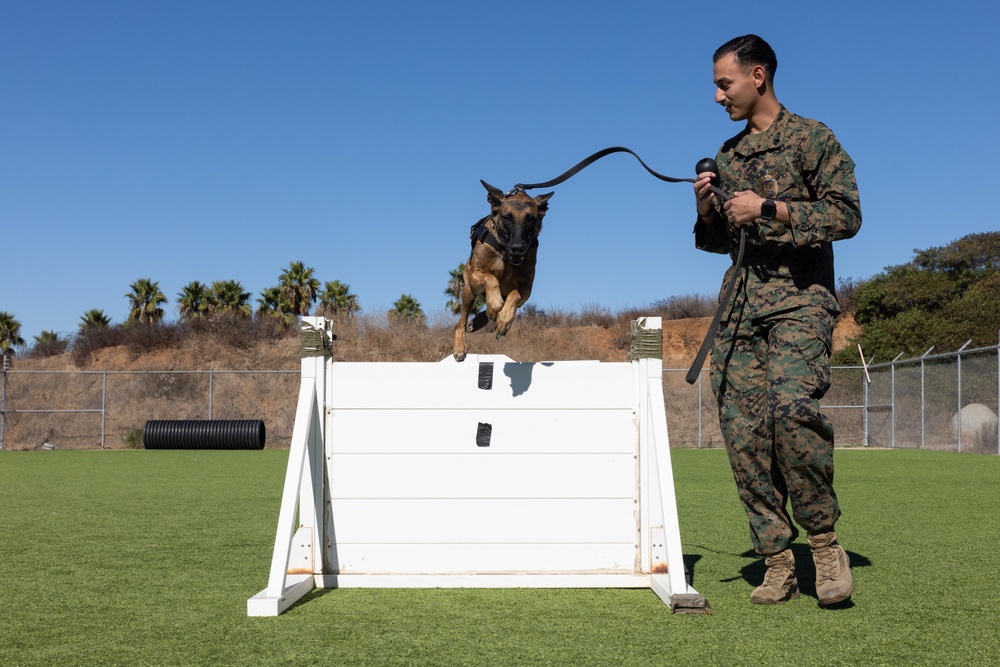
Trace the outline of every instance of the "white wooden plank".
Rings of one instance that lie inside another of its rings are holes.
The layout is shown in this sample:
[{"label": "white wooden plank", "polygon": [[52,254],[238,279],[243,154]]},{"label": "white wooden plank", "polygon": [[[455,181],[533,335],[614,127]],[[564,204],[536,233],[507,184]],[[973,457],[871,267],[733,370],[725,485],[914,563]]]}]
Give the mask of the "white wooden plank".
[{"label": "white wooden plank", "polygon": [[524,573],[520,574],[446,574],[418,575],[406,574],[368,575],[364,574],[346,575],[327,575],[317,578],[323,588],[604,588],[648,588],[650,584],[650,574],[595,573],[564,573],[544,574]]},{"label": "white wooden plank", "polygon": [[329,463],[330,496],[334,498],[437,499],[582,498],[635,498],[637,463],[634,454],[501,454],[473,451],[465,454],[337,454]]},{"label": "white wooden plank", "polygon": [[[526,452],[535,453],[629,453],[637,451],[638,439],[635,411],[630,408],[613,410],[528,410],[520,411],[483,409],[475,410],[453,410],[337,409],[330,412],[327,421],[327,453],[453,453],[477,452],[482,454]],[[489,447],[483,447],[476,442],[480,424],[488,424],[490,430]]]},{"label": "white wooden plank", "polygon": [[493,364],[492,389],[480,389],[480,364],[448,364],[417,362],[388,362],[375,364],[363,362],[341,362],[332,365],[329,405],[334,408],[396,408],[419,409],[492,408],[526,409],[549,408],[607,409],[632,407],[635,390],[634,371],[629,363],[605,363],[565,364],[561,362],[528,363],[510,362]]},{"label": "white wooden plank", "polygon": [[637,549],[635,543],[587,544],[451,544],[447,545],[407,544],[365,544],[337,544],[335,562],[339,564],[338,572],[342,574],[430,573],[445,574],[451,573],[570,572],[615,572],[628,573],[639,572],[636,568]]},{"label": "white wooden plank", "polygon": [[333,535],[330,539],[340,543],[421,543],[428,544],[481,543],[541,543],[634,542],[637,534],[636,502],[632,499],[584,499],[449,500],[445,499],[374,499],[370,500],[336,499],[332,500]]}]

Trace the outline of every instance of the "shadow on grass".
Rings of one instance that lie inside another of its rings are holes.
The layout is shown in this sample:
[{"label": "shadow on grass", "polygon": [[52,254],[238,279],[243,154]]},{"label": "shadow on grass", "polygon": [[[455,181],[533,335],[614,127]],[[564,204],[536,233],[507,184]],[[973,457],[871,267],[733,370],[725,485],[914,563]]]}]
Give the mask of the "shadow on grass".
[{"label": "shadow on grass", "polygon": [[290,606],[288,608],[285,613],[293,610],[300,606],[319,599],[338,590],[337,588],[314,588]]},{"label": "shadow on grass", "polygon": [[687,573],[689,584],[693,587],[695,587],[695,564],[703,557],[699,554],[683,554],[683,561],[685,570]]},{"label": "shadow on grass", "polygon": [[[801,594],[816,599],[817,595],[815,586],[816,576],[815,567],[808,544],[794,543],[791,547],[795,560],[797,577]],[[752,587],[756,587],[763,581],[766,570],[764,558],[751,549],[740,554],[741,557],[753,559],[752,562],[742,567],[740,573],[743,579]],[[868,567],[872,565],[871,560],[860,554],[847,550],[852,570],[861,567]],[[827,606],[826,609],[845,609],[855,606],[849,598],[842,603]]]}]

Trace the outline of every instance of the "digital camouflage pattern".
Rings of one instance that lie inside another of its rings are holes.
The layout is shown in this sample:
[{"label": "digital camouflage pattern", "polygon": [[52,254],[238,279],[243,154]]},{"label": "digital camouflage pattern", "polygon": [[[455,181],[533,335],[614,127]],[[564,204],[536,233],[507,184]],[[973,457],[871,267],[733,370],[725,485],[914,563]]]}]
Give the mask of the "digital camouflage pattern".
[{"label": "digital camouflage pattern", "polygon": [[[836,298],[832,241],[854,237],[861,225],[859,195],[854,172],[855,163],[843,149],[832,132],[822,123],[795,115],[783,107],[767,132],[755,135],[746,129],[724,143],[717,155],[722,191],[729,193],[750,190],[788,205],[791,224],[787,226],[774,220],[747,226],[748,239],[743,265],[752,268],[744,277],[751,317],[762,317],[777,311],[804,305],[820,305],[835,312],[839,311]],[[695,247],[710,252],[735,254],[738,248],[738,231],[727,226],[721,213],[722,202],[716,201],[712,219],[697,222],[695,228]]]},{"label": "digital camouflage pattern", "polygon": [[[723,318],[711,354],[712,387],[717,398],[721,427],[739,494],[748,517],[753,545],[759,554],[774,554],[788,547],[799,534],[791,518],[810,533],[831,530],[841,513],[833,486],[833,429],[818,403],[829,387],[832,337],[837,311],[832,241],[853,237],[860,227],[861,215],[853,162],[826,125],[788,112],[783,106],[768,131],[755,136],[746,130],[724,143],[717,156],[723,192],[749,190],[787,204],[792,222],[788,225],[773,221],[746,226],[748,240],[736,290]],[[700,250],[737,255],[739,233],[725,222],[718,202],[711,218],[695,223],[695,244]],[[723,288],[733,278],[734,266],[727,273]]]},{"label": "digital camouflage pattern", "polygon": [[717,398],[720,423],[739,494],[750,523],[751,540],[757,553],[772,554],[787,548],[799,534],[786,509],[789,500],[795,521],[810,533],[832,530],[841,513],[833,485],[834,469],[833,462],[834,430],[828,419],[820,411],[819,400],[829,387],[830,372],[828,358],[835,316],[823,307],[807,306],[759,320],[746,320],[748,305],[741,290],[729,322],[720,328],[712,353],[712,386]]}]

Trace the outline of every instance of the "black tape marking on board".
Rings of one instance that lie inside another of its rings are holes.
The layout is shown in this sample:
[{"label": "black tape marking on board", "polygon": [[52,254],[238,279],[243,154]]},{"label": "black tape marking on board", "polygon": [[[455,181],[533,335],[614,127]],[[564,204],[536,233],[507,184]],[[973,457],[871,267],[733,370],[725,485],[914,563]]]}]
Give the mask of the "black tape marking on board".
[{"label": "black tape marking on board", "polygon": [[493,382],[493,368],[494,364],[491,362],[480,362],[479,367],[478,384],[478,388],[482,390],[491,390]]},{"label": "black tape marking on board", "polygon": [[476,437],[476,443],[478,447],[489,447],[492,433],[492,424],[479,422],[478,425]]}]

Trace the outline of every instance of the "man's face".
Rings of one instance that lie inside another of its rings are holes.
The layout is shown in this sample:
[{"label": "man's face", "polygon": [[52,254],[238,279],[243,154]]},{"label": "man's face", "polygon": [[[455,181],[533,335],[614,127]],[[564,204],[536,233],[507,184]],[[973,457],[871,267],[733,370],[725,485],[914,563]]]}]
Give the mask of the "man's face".
[{"label": "man's face", "polygon": [[735,54],[730,53],[721,57],[714,63],[713,76],[716,86],[715,101],[724,106],[732,121],[749,120],[759,98],[758,87],[762,82],[763,69],[759,67],[751,67],[745,73],[741,66],[737,64]]}]

